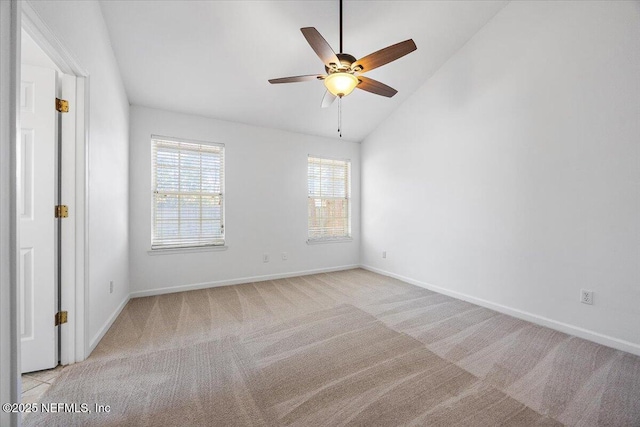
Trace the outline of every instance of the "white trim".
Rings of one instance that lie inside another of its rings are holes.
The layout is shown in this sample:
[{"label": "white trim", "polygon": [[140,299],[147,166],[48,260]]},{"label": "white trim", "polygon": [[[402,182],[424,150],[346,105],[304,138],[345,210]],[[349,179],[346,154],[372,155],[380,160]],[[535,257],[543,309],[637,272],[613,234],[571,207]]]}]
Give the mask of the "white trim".
[{"label": "white trim", "polygon": [[344,158],[328,156],[320,155],[308,154],[308,158],[324,159],[326,160],[339,161],[352,163],[350,158]]},{"label": "white trim", "polygon": [[82,67],[73,53],[66,48],[66,47],[45,22],[31,5],[31,0],[22,1],[22,27],[34,41],[51,59],[58,68],[64,73],[79,76],[87,76],[88,72]]},{"label": "white trim", "polygon": [[60,83],[58,95],[70,102],[70,113],[57,115],[60,122],[61,130],[57,135],[63,139],[58,143],[61,150],[61,172],[59,176],[62,192],[61,196],[62,204],[70,206],[69,217],[61,222],[61,254],[61,292],[59,296],[61,302],[62,310],[68,311],[68,323],[60,326],[60,364],[65,365],[75,363],[75,336],[77,307],[76,298],[76,276],[77,272],[76,263],[76,221],[78,214],[76,199],[76,169],[77,140],[76,136],[77,128],[77,120],[82,118],[82,114],[78,114],[77,89],[77,77],[63,73],[58,75]]},{"label": "white trim", "polygon": [[305,242],[309,245],[323,244],[334,243],[345,243],[354,241],[352,237],[343,237],[341,238],[329,238],[313,239],[309,239]]},{"label": "white trim", "polygon": [[168,248],[152,249],[147,251],[148,254],[152,256],[163,255],[168,255],[184,253],[206,252],[219,251],[226,251],[228,248],[228,246],[218,245],[208,245],[210,246],[190,247],[180,247]]},{"label": "white trim", "polygon": [[[0,96],[0,344],[0,403],[19,403],[21,399],[20,362],[20,340],[18,330],[18,242],[19,237],[16,196],[18,194],[16,168],[16,149],[19,136],[19,124],[20,114],[18,93],[20,86],[21,4],[19,0],[0,1],[0,91],[4,95]],[[16,426],[20,424],[21,418],[19,414],[0,411],[0,426]]]},{"label": "white trim", "polygon": [[[86,75],[84,79],[84,143],[81,148],[84,152],[84,157],[77,155],[77,160],[84,162],[83,168],[77,167],[77,204],[82,193],[84,213],[84,222],[77,225],[83,227],[81,232],[79,227],[75,235],[83,237],[81,252],[85,258],[76,258],[77,268],[83,268],[84,275],[77,275],[77,280],[82,282],[76,282],[77,302],[78,318],[83,315],[84,322],[77,321],[76,338],[76,362],[83,361],[89,356],[89,328],[90,306],[89,291],[90,269],[90,231],[89,227],[90,221],[90,191],[89,187],[90,177],[89,161],[90,157],[90,76]],[[76,135],[79,139],[82,135]]]},{"label": "white trim", "polygon": [[75,243],[76,257],[75,307],[76,313],[76,325],[74,333],[75,339],[75,362],[85,360],[88,355],[87,349],[88,343],[88,310],[89,302],[88,298],[89,244],[88,195],[89,183],[88,179],[89,103],[89,77],[76,77],[76,98],[78,114],[76,118],[76,164],[75,168],[76,178],[75,198],[76,208],[76,239]]},{"label": "white trim", "polygon": [[198,283],[194,284],[174,286],[134,292],[130,294],[131,298],[135,298],[195,290],[217,287],[272,280],[323,273],[347,270],[359,268],[359,265],[355,264],[353,265],[348,265],[333,267],[309,270],[286,273],[282,273],[267,275],[247,277],[209,282]]},{"label": "white trim", "polygon": [[182,138],[165,136],[153,134],[151,136],[151,141],[156,140],[171,143],[171,142],[186,143],[212,146],[225,147],[225,144],[216,142],[208,141],[194,140]]},{"label": "white trim", "polygon": [[91,339],[87,355],[90,354],[101,340],[121,313],[124,308],[131,298],[128,294],[123,300],[118,307],[107,320],[99,330],[95,336]]},{"label": "white trim", "polygon": [[567,334],[576,336],[593,342],[640,356],[640,345],[596,332],[541,316],[535,314],[471,296],[467,294],[449,290],[435,285],[423,282],[404,276],[369,266],[361,265],[360,267],[366,270],[400,280],[410,284],[414,285],[478,305],[487,308],[524,320],[559,331]]}]

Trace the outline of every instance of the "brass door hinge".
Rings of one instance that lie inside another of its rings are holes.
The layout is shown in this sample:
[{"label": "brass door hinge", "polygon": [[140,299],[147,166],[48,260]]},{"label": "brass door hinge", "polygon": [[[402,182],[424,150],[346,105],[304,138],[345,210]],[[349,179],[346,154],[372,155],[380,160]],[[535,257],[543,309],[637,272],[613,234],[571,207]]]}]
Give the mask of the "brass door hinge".
[{"label": "brass door hinge", "polygon": [[55,326],[61,325],[62,324],[67,323],[67,319],[68,313],[67,311],[61,311],[55,314]]},{"label": "brass door hinge", "polygon": [[63,100],[58,98],[56,98],[56,111],[65,113],[69,112],[69,104],[67,100]]},{"label": "brass door hinge", "polygon": [[56,205],[55,208],[55,218],[67,218],[68,216],[68,206],[66,205]]}]

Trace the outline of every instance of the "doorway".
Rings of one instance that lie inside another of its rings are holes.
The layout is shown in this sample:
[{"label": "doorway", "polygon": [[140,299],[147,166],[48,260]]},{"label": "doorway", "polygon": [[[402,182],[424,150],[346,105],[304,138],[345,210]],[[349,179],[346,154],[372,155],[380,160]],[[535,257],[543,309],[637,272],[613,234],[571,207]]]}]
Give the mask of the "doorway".
[{"label": "doorway", "polygon": [[[21,117],[21,135],[16,148],[18,184],[17,188],[18,254],[18,327],[21,367],[19,373],[38,371],[85,360],[87,352],[85,332],[86,276],[87,172],[86,168],[88,117],[88,75],[27,2],[22,2],[21,61],[19,108]],[[65,106],[57,100],[67,101]]]}]

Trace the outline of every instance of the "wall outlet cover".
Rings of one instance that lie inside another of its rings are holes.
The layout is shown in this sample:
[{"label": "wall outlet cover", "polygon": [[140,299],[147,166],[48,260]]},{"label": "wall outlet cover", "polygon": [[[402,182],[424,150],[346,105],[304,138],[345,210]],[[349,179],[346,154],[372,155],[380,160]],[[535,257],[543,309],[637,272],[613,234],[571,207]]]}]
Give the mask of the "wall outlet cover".
[{"label": "wall outlet cover", "polygon": [[582,289],[581,291],[580,298],[580,302],[584,304],[593,305],[593,291]]}]

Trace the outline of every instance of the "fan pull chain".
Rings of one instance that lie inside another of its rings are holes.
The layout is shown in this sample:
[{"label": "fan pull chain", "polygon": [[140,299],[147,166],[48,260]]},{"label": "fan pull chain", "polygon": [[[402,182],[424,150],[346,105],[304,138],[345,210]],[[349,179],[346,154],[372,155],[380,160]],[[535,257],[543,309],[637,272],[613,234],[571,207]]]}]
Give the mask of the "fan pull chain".
[{"label": "fan pull chain", "polygon": [[341,127],[342,117],[342,105],[341,100],[342,102],[342,97],[339,97],[338,102],[338,133],[340,138],[342,137],[342,133],[341,131],[342,125]]}]

